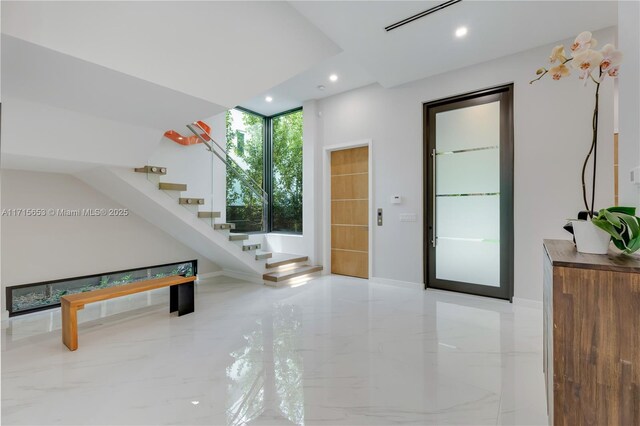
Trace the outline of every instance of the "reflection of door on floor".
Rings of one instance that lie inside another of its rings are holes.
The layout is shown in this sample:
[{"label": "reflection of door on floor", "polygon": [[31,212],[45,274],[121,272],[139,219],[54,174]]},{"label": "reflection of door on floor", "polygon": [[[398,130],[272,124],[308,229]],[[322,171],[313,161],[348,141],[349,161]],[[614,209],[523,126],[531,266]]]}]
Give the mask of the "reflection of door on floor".
[{"label": "reflection of door on floor", "polygon": [[331,272],[336,274],[368,278],[368,230],[369,206],[368,175],[369,171],[368,162],[368,153],[369,147],[365,146],[331,152]]}]

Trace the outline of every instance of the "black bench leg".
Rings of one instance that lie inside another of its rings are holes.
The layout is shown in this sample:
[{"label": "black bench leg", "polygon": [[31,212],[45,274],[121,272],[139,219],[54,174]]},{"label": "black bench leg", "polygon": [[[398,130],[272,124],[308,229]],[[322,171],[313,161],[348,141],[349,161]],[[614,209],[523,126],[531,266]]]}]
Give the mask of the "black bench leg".
[{"label": "black bench leg", "polygon": [[176,285],[170,287],[170,312],[178,311],[178,316],[180,316],[194,312],[194,283],[192,282]]}]

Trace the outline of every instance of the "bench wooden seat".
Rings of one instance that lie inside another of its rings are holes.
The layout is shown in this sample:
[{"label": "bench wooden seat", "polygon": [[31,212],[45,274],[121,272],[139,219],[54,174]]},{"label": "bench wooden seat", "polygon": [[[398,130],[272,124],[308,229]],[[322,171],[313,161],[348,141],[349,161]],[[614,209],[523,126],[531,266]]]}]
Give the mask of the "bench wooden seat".
[{"label": "bench wooden seat", "polygon": [[75,351],[78,347],[77,320],[77,311],[82,309],[87,304],[166,287],[170,287],[170,312],[178,311],[179,316],[194,312],[194,286],[195,276],[186,277],[177,275],[161,278],[148,280],[75,294],[68,295],[61,297],[62,335],[62,341],[71,351]]}]

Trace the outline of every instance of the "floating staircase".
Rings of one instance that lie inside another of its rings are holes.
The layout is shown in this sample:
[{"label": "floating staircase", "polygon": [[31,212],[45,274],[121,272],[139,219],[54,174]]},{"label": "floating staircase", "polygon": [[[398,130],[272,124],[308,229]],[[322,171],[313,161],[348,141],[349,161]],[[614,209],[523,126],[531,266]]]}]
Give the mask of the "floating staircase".
[{"label": "floating staircase", "polygon": [[[212,211],[200,211],[199,207],[205,204],[204,198],[184,197],[176,194],[172,196],[181,205],[186,207],[200,219],[211,219],[211,224],[214,231],[227,234],[227,240],[238,248],[243,253],[252,254],[256,262],[263,262],[268,272],[264,273],[262,277],[266,285],[286,285],[288,281],[321,271],[323,266],[308,265],[308,256],[295,255],[280,253],[273,253],[262,250],[261,243],[248,243],[249,235],[242,233],[234,233],[235,223],[216,223],[215,219],[221,218],[220,212]],[[179,193],[187,191],[187,184],[163,182],[157,180],[167,174],[167,167],[147,165],[143,167],[134,169],[135,172],[150,175],[157,181],[157,189],[164,191],[168,191],[172,193]]]}]

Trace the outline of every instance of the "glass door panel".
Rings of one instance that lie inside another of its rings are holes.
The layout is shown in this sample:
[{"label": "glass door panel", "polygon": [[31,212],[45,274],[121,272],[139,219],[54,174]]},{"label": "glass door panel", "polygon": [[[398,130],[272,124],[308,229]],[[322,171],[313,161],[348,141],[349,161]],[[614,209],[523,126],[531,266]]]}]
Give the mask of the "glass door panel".
[{"label": "glass door panel", "polygon": [[[508,85],[508,89],[437,102],[425,105],[425,133],[427,153],[427,226],[428,258],[426,276],[428,287],[432,287],[503,298],[511,298],[512,278],[512,170],[511,89]],[[507,240],[504,247],[502,239],[506,236]],[[506,189],[507,197],[501,193]]]}]

